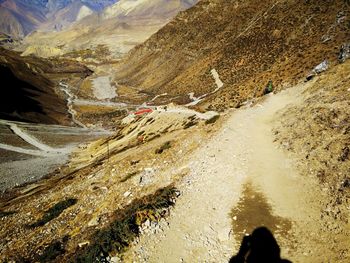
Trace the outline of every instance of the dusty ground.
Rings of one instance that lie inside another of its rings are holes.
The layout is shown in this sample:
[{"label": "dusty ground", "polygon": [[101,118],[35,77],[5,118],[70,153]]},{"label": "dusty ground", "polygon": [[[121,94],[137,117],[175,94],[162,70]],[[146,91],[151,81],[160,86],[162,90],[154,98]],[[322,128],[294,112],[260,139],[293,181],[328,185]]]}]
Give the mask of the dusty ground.
[{"label": "dusty ground", "polygon": [[[302,173],[316,177],[323,190],[328,193],[328,198],[322,209],[322,215],[325,219],[326,227],[326,231],[341,235],[345,232],[349,233],[350,227],[349,219],[350,213],[350,153],[349,149],[350,141],[350,81],[349,76],[350,62],[348,61],[343,64],[338,65],[312,83],[310,88],[304,92],[305,100],[303,104],[297,105],[280,112],[277,117],[279,119],[274,130],[275,139],[283,149],[287,150],[290,156],[298,161],[298,166]],[[337,244],[329,243],[333,246],[337,246]]]}]

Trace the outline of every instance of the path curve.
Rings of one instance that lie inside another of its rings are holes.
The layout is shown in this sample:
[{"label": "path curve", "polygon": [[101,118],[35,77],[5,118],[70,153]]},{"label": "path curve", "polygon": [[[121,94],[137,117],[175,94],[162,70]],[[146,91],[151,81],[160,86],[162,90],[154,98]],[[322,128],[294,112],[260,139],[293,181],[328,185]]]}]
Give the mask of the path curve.
[{"label": "path curve", "polygon": [[251,108],[247,107],[234,112],[224,125],[223,129],[193,155],[188,165],[191,172],[185,179],[184,185],[180,186],[182,193],[168,221],[169,226],[164,228],[161,233],[141,237],[139,243],[129,251],[132,258],[137,258],[137,262],[227,262],[239,246],[241,237],[235,236],[233,232],[233,218],[230,214],[233,208],[242,197],[243,187],[247,184],[252,184],[254,188],[262,192],[273,209],[273,214],[279,217],[285,218],[293,222],[293,230],[295,234],[305,236],[304,240],[300,239],[299,250],[293,252],[288,241],[283,237],[279,237],[285,247],[281,254],[288,257],[292,255],[295,262],[318,262],[308,256],[310,252],[310,248],[321,251],[322,247],[318,224],[320,207],[312,201],[316,197],[310,194],[311,188],[317,196],[316,186],[317,182],[312,179],[301,178],[291,160],[273,143],[272,126],[276,113],[290,103],[299,103],[302,99],[301,93],[305,87],[296,87],[276,95],[272,94],[266,97],[266,101]]}]

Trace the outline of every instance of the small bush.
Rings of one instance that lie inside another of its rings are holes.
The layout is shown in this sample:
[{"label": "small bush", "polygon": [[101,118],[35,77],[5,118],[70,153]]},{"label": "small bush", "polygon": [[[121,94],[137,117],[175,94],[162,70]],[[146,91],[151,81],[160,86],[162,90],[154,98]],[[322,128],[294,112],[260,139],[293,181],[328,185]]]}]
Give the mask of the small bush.
[{"label": "small bush", "polygon": [[196,125],[198,122],[196,121],[191,121],[187,122],[184,126],[184,129],[187,129],[191,127]]},{"label": "small bush", "polygon": [[128,174],[119,181],[123,183],[124,182],[125,182],[134,176],[138,174],[138,172],[132,172]]},{"label": "small bush", "polygon": [[0,219],[14,214],[17,212],[11,211],[0,211]]},{"label": "small bush", "polygon": [[162,145],[159,149],[156,149],[155,153],[157,154],[161,154],[166,150],[171,148],[171,143],[172,142],[168,141]]},{"label": "small bush", "polygon": [[219,119],[220,115],[216,115],[214,116],[209,119],[205,121],[205,124],[209,125],[207,124],[213,124]]},{"label": "small bush", "polygon": [[65,252],[65,246],[68,240],[68,238],[66,235],[62,240],[58,241],[57,240],[53,242],[46,248],[45,249],[41,255],[37,257],[37,261],[41,262],[39,263],[44,263],[53,261],[54,260],[60,255],[64,254]]}]

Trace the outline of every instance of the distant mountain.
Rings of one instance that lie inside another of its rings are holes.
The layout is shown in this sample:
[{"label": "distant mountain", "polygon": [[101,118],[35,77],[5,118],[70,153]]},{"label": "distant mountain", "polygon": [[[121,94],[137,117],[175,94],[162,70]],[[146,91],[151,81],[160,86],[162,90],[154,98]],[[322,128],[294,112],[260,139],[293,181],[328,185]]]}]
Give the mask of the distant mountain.
[{"label": "distant mountain", "polygon": [[81,0],[82,3],[95,11],[101,11],[106,8],[106,7],[111,5],[119,1],[117,0]]},{"label": "distant mountain", "polygon": [[60,30],[92,13],[101,11],[108,6],[117,2],[119,0],[0,0],[0,31],[15,37],[22,37],[39,28],[47,30]]},{"label": "distant mountain", "polygon": [[73,23],[78,21],[89,15],[93,14],[95,11],[82,3],[82,1],[74,1],[69,3],[64,7],[61,6],[59,10],[51,11],[53,12],[48,18],[46,22],[40,25],[39,30],[50,31],[54,30],[55,31],[59,31],[69,26]]},{"label": "distant mountain", "polygon": [[[187,9],[195,4],[198,0],[121,0],[99,12],[95,12],[95,9],[91,9],[81,3],[73,3],[62,9],[53,16],[50,21],[41,26],[40,30],[34,32],[25,38],[24,43],[24,55],[34,54],[38,56],[53,56],[72,52],[76,51],[76,57],[81,58],[78,50],[90,50],[102,45],[108,48],[110,52],[110,58],[119,58],[130,50],[134,46],[141,43],[167,23],[172,19],[180,12]],[[49,31],[53,28],[60,32],[41,32],[44,31]],[[71,18],[76,19],[73,24]],[[106,59],[100,56],[99,59]],[[68,29],[67,24],[71,25]],[[107,4],[111,2],[104,2]]]},{"label": "distant mountain", "polygon": [[41,1],[34,1],[34,4],[31,4],[30,1],[20,0],[5,0],[0,3],[0,32],[8,34],[15,37],[23,37],[29,33],[39,25],[46,21],[45,10],[45,6],[43,6]]},{"label": "distant mountain", "polygon": [[46,0],[46,4],[45,7],[46,7],[48,12],[50,13],[54,13],[61,9],[65,8],[66,7],[73,2],[71,1],[73,0],[58,0],[60,1],[54,0]]},{"label": "distant mountain", "polygon": [[165,0],[122,0],[117,3],[106,8],[103,13],[104,18],[124,18],[122,17],[135,18],[140,17],[144,18],[149,17],[156,18],[154,17],[166,18],[170,17],[177,13],[180,10],[184,10],[194,5],[199,0],[171,0],[173,1]]}]

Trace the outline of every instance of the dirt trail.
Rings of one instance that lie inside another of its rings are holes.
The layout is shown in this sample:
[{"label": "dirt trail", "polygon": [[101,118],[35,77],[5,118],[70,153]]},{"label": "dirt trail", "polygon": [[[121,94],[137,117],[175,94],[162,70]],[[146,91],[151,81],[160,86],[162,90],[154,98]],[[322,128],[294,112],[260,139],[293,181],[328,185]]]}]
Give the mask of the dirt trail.
[{"label": "dirt trail", "polygon": [[13,132],[25,141],[34,146],[42,151],[51,152],[55,151],[57,152],[58,150],[51,147],[41,142],[32,136],[31,136],[23,131],[15,124],[11,124],[9,127]]},{"label": "dirt trail", "polygon": [[[226,262],[237,250],[243,233],[263,224],[268,226],[274,232],[282,248],[282,255],[294,262],[325,262],[328,236],[320,233],[321,225],[319,221],[321,209],[318,200],[322,199],[322,194],[317,191],[317,183],[314,179],[301,177],[296,170],[292,160],[288,159],[285,153],[274,144],[272,130],[275,113],[289,104],[302,102],[302,92],[305,86],[299,86],[276,95],[269,95],[263,103],[235,111],[228,119],[221,131],[195,153],[188,165],[191,171],[180,187],[182,194],[173,211],[163,232],[142,237],[138,243],[130,252],[130,256],[138,262]],[[254,197],[265,204],[254,207]],[[256,222],[257,225],[245,225],[244,222]]]}]

